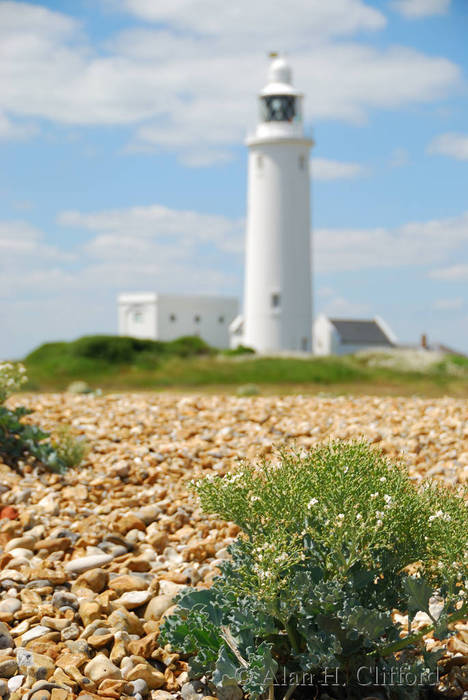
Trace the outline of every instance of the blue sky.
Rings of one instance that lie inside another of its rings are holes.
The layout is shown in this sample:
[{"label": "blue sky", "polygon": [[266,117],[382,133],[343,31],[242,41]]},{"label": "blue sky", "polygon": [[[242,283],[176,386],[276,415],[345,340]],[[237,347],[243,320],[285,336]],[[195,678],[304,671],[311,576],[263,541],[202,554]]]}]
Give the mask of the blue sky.
[{"label": "blue sky", "polygon": [[116,333],[116,294],[120,291],[203,292],[242,295],[246,170],[245,134],[255,126],[256,94],[265,82],[269,50],[285,51],[293,67],[295,84],[306,93],[306,124],[316,141],[311,164],[315,311],[346,317],[382,316],[402,341],[417,342],[421,333],[468,353],[468,50],[466,46],[468,4],[466,0],[292,0],[283,6],[262,0],[73,0],[22,2],[0,1],[0,357],[19,357],[41,342],[96,332]]}]

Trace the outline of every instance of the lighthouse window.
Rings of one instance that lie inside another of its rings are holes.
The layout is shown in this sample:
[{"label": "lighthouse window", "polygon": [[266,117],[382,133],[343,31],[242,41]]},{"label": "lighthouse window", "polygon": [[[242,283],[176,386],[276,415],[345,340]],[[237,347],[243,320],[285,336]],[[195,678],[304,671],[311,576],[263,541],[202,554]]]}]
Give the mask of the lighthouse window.
[{"label": "lighthouse window", "polygon": [[262,108],[262,119],[267,122],[272,121],[290,122],[293,121],[296,115],[296,99],[294,95],[269,95],[262,98],[261,102]]},{"label": "lighthouse window", "polygon": [[260,170],[264,169],[263,168],[263,156],[261,155],[257,155],[257,168]]},{"label": "lighthouse window", "polygon": [[171,322],[175,322],[177,319],[176,315],[173,313],[171,313],[169,317],[169,319]]},{"label": "lighthouse window", "polygon": [[194,322],[196,323],[200,323],[201,319],[200,315],[195,315],[194,318]]},{"label": "lighthouse window", "polygon": [[271,296],[271,304],[272,308],[279,308],[281,303],[281,295],[278,293],[273,293]]},{"label": "lighthouse window", "polygon": [[306,169],[305,168],[305,157],[304,155],[300,155],[299,158],[299,168],[302,170]]},{"label": "lighthouse window", "polygon": [[221,324],[223,324],[225,320],[224,316],[219,316],[218,321]]}]

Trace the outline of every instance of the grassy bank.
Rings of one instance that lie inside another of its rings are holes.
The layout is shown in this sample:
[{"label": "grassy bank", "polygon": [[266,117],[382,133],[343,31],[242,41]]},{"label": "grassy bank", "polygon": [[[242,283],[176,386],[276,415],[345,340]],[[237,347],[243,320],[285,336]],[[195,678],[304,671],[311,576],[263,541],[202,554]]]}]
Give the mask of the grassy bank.
[{"label": "grassy bank", "polygon": [[169,343],[105,336],[89,336],[70,342],[50,343],[40,346],[24,359],[29,379],[27,389],[39,391],[61,391],[77,380],[85,381],[93,389],[99,388],[105,391],[120,390],[194,390],[235,392],[241,385],[256,384],[262,393],[357,393],[438,396],[446,394],[468,398],[468,362],[467,358],[444,356],[422,364],[408,363],[403,357],[377,353],[360,356],[313,358],[283,357],[258,357],[252,354],[221,353],[211,348],[198,338],[182,338]]}]

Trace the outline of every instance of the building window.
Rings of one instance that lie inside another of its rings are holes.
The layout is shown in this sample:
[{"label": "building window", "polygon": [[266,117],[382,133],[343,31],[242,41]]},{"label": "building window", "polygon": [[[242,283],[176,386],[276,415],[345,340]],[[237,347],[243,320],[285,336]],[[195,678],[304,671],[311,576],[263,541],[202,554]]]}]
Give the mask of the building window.
[{"label": "building window", "polygon": [[142,323],[144,319],[144,314],[142,308],[138,307],[137,307],[132,310],[132,321],[135,323]]},{"label": "building window", "polygon": [[176,322],[177,318],[177,316],[173,313],[172,312],[169,316],[170,323],[171,322]]},{"label": "building window", "polygon": [[301,170],[305,170],[305,161],[306,163],[305,157],[304,155],[300,155],[299,158],[299,167]]},{"label": "building window", "polygon": [[195,315],[194,318],[194,322],[198,324],[199,323],[201,322],[201,316],[199,315]]},{"label": "building window", "polygon": [[281,303],[281,297],[280,293],[272,293],[271,298],[271,304],[272,308],[279,308]]},{"label": "building window", "polygon": [[225,322],[225,317],[223,316],[219,316],[218,321],[221,325],[222,324]]}]

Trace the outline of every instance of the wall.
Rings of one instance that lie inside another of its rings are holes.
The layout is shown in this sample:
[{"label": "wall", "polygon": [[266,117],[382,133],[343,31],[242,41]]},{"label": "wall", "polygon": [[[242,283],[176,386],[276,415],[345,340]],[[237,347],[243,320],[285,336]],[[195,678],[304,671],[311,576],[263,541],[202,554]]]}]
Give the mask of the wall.
[{"label": "wall", "polygon": [[[157,309],[158,319],[158,338],[162,340],[172,340],[185,335],[197,335],[214,347],[229,348],[229,325],[238,314],[238,299],[226,297],[190,296],[179,297],[172,295],[158,295]],[[195,321],[198,316],[200,321]]]},{"label": "wall", "polygon": [[324,356],[332,354],[332,347],[334,327],[332,325],[324,315],[319,315],[316,319],[313,325],[313,351],[315,355]]},{"label": "wall", "polygon": [[119,295],[118,304],[118,335],[149,339],[154,339],[157,337],[156,314],[156,294],[126,294]]}]

